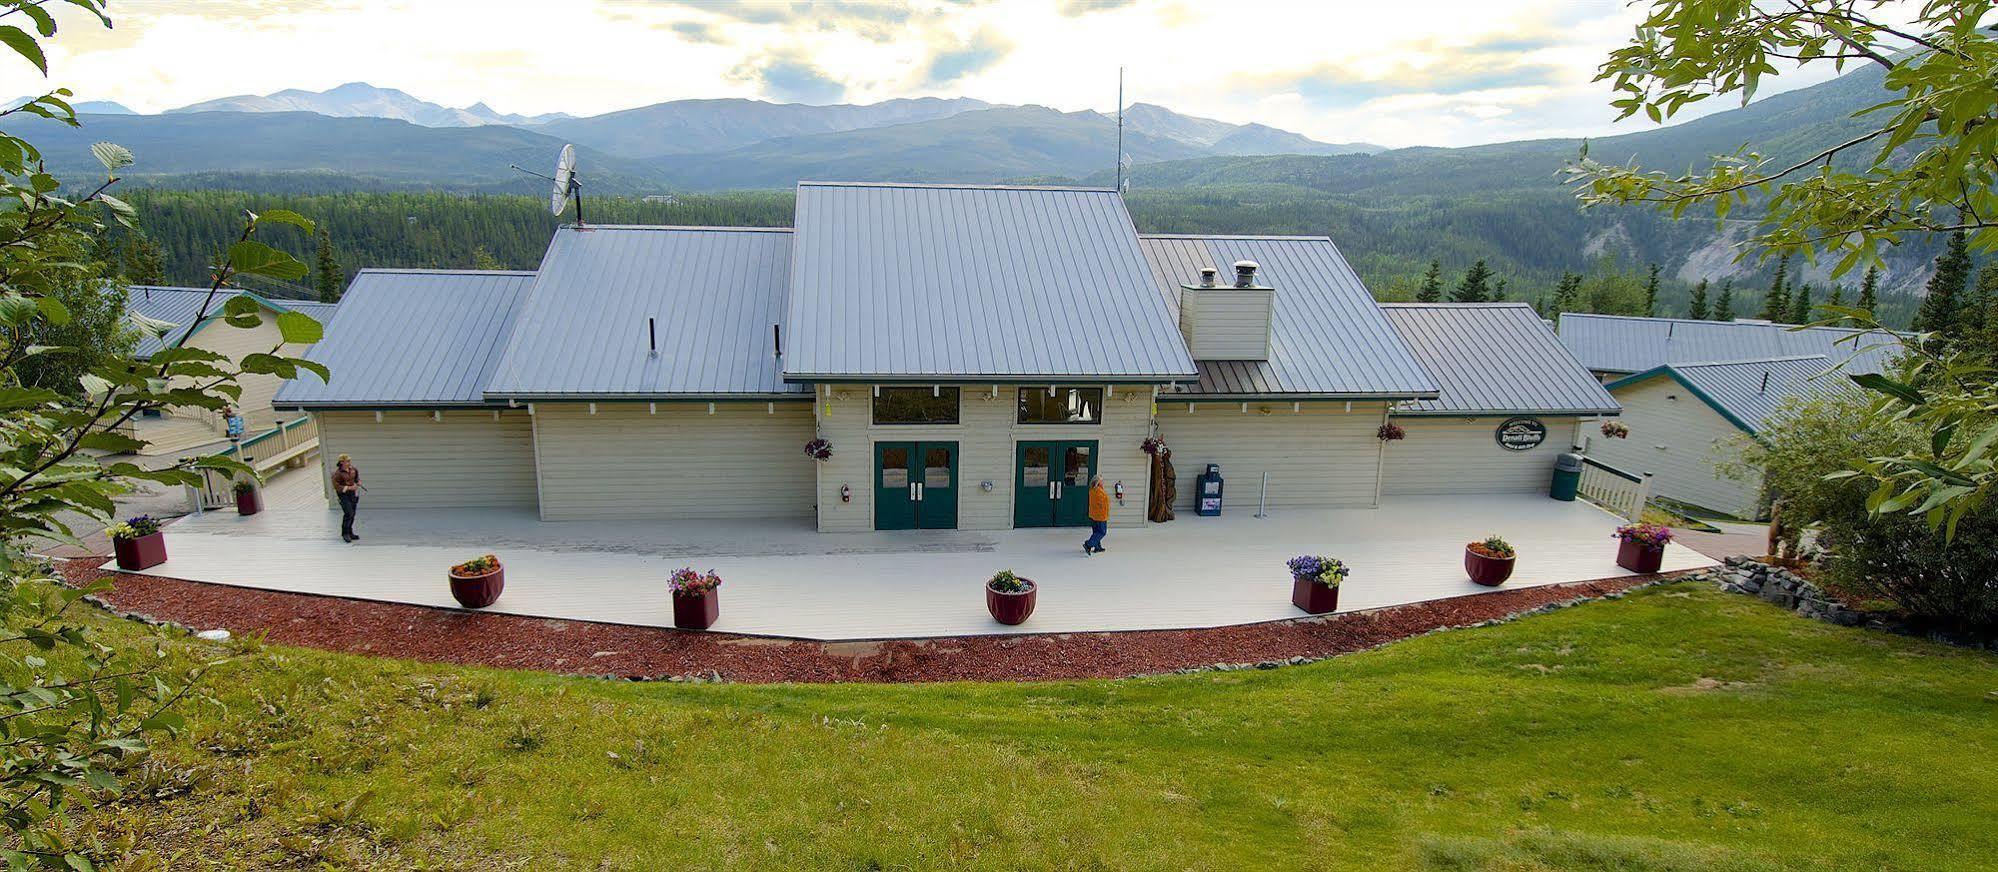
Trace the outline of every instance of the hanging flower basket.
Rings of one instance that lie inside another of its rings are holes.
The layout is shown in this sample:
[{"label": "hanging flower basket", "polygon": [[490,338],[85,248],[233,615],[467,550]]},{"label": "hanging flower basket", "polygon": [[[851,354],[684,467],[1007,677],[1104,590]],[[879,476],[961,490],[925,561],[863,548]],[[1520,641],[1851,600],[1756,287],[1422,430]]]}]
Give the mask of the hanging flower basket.
[{"label": "hanging flower basket", "polygon": [[823,462],[830,459],[833,453],[832,444],[829,440],[822,438],[814,438],[806,443],[804,447],[804,453],[815,460]]},{"label": "hanging flower basket", "polygon": [[1146,438],[1141,444],[1141,450],[1148,455],[1158,456],[1170,454],[1170,450],[1161,436],[1154,435]]},{"label": "hanging flower basket", "polygon": [[1627,439],[1630,432],[1628,426],[1618,421],[1610,420],[1603,422],[1600,426],[1601,433],[1608,438],[1614,438]]},{"label": "hanging flower basket", "polygon": [[1384,442],[1399,441],[1406,438],[1406,431],[1400,426],[1390,422],[1381,424],[1377,431],[1377,439]]}]

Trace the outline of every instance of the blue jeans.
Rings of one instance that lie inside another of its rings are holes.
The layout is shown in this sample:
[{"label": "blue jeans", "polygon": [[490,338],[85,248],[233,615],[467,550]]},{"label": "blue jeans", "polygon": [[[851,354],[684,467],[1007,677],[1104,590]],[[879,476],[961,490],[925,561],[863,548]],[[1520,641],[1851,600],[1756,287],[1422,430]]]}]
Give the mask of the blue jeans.
[{"label": "blue jeans", "polygon": [[1107,521],[1091,521],[1092,535],[1084,542],[1085,550],[1094,551],[1102,550],[1102,542],[1107,532]]}]

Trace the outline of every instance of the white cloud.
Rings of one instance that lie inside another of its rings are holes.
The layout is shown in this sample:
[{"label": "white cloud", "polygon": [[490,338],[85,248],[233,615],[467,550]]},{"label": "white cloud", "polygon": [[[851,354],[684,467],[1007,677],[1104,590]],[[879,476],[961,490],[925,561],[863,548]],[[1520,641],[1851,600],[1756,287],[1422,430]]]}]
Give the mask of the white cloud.
[{"label": "white cloud", "polygon": [[50,86],[22,63],[0,65],[0,98],[66,84],[82,99],[110,99],[147,112],[229,95],[365,81],[454,106],[483,100],[503,112],[590,114],[675,99],[719,97],[865,102],[907,96],[962,96],[1073,109],[1113,109],[1118,66],[1127,67],[1127,97],[1234,122],[1258,121],[1331,141],[1456,145],[1530,137],[1610,132],[1607,90],[1591,82],[1596,64],[1626,37],[1638,13],[1616,0],[1419,0],[1394,4],[1273,0],[1145,0],[1087,4],[1050,0],[775,3],[591,2],[587,0],[301,0],[265,7],[203,1],[112,6],[118,29],[106,33],[82,16],[62,11],[64,31],[53,44]]}]

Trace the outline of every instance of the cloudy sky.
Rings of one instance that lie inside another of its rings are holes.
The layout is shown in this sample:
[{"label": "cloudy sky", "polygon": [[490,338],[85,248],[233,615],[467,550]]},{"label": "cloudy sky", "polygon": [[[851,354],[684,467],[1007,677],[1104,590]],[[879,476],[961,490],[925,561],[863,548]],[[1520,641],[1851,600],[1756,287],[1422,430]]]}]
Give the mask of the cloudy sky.
[{"label": "cloudy sky", "polygon": [[[71,12],[50,48],[51,84],[71,87],[80,99],[115,100],[145,113],[224,96],[364,81],[456,107],[482,100],[502,112],[591,114],[674,99],[736,97],[807,103],[865,102],[930,94],[1108,112],[1115,107],[1117,67],[1127,68],[1127,98],[1234,122],[1257,121],[1329,141],[1451,145],[1639,129],[1637,121],[1611,128],[1606,89],[1590,82],[1597,63],[1628,36],[1638,14],[1618,0],[920,0],[905,2],[646,2],[642,0],[268,0],[112,0],[113,31]],[[45,86],[32,70],[17,63],[0,66],[0,97],[37,93]],[[1792,76],[1764,94],[1815,81]]]}]

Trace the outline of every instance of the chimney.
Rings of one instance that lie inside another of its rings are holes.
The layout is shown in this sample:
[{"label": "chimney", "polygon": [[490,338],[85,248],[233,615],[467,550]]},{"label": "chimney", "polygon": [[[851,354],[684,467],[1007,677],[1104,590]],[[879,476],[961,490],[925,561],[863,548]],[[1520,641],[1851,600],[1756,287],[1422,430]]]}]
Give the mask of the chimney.
[{"label": "chimney", "polygon": [[1235,288],[1251,288],[1256,287],[1256,275],[1259,265],[1253,261],[1247,260],[1239,260],[1234,265],[1236,275]]},{"label": "chimney", "polygon": [[1266,361],[1270,358],[1271,328],[1275,290],[1258,282],[1258,264],[1242,259],[1234,264],[1235,280],[1231,286],[1217,283],[1218,268],[1201,268],[1199,284],[1183,284],[1180,296],[1180,328],[1191,356],[1197,361],[1210,360]]}]

